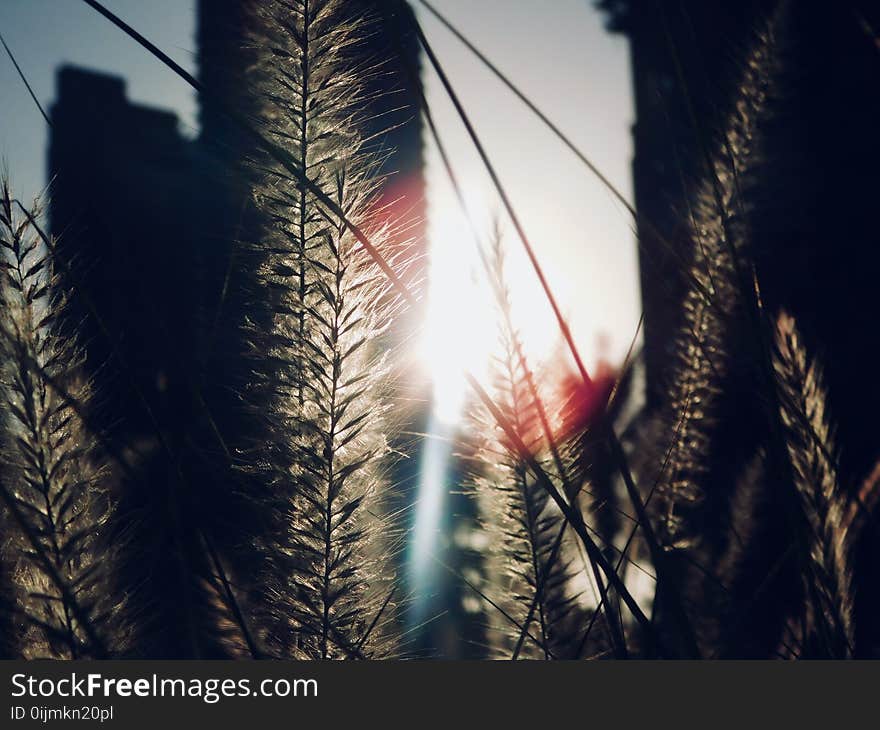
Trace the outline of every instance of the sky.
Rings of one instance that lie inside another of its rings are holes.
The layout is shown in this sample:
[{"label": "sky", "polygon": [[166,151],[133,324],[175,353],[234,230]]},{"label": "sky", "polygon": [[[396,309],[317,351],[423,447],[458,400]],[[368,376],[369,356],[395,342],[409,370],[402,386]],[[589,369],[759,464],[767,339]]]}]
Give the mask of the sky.
[{"label": "sky", "polygon": [[[639,322],[637,255],[630,216],[567,149],[438,22],[423,10],[418,14],[427,36],[487,149],[564,313],[588,368],[593,368],[600,354],[614,362],[622,362]],[[551,4],[520,0],[437,0],[435,6],[528,96],[631,201],[632,107],[627,40],[605,32],[601,16],[588,0],[555,0]],[[441,397],[447,421],[454,418],[457,407],[454,391],[465,392],[453,363],[444,363],[443,353],[466,351],[464,366],[480,377],[495,338],[493,320],[476,315],[491,308],[485,293],[468,295],[461,282],[460,262],[469,258],[479,270],[472,240],[434,148],[429,142],[429,232],[432,242],[432,292],[436,292],[426,331],[429,352],[441,365]],[[430,105],[475,218],[488,230],[496,219],[501,226],[515,323],[520,330],[528,353],[538,363],[559,353],[559,329],[521,245],[466,134],[435,75],[425,70]],[[441,314],[431,323],[431,312],[452,309],[456,315]],[[463,292],[451,302],[448,291]]]},{"label": "sky", "polygon": [[[639,318],[637,256],[629,216],[590,174],[468,51],[422,8],[420,20],[502,178],[589,367],[600,354],[619,362],[628,348]],[[551,4],[520,0],[435,0],[435,6],[517,84],[631,200],[631,126],[633,117],[627,46],[625,38],[608,34],[590,0],[554,0]],[[47,111],[53,100],[56,68],[67,63],[124,76],[131,101],[176,111],[184,134],[197,134],[196,100],[186,85],[80,0],[0,0],[0,30]],[[464,389],[459,373],[460,365],[480,373],[494,337],[492,320],[478,314],[492,309],[471,282],[480,275],[475,250],[432,144],[427,143],[431,251],[432,311],[425,330],[425,353],[433,363],[448,403],[455,403],[454,393]],[[428,98],[478,226],[487,232],[496,216],[502,230],[515,318],[530,353],[537,361],[559,351],[555,323],[498,199],[435,75],[425,70]],[[45,184],[47,133],[43,121],[4,53],[0,60],[0,156],[8,166],[18,195],[33,197]],[[189,70],[195,72],[194,3],[190,0],[105,0],[105,4]],[[458,363],[448,355],[453,351],[463,353]]]},{"label": "sky", "polygon": [[[55,72],[60,65],[70,64],[123,76],[127,82],[129,99],[139,102],[175,111],[181,119],[182,128],[194,136],[197,130],[195,97],[190,89],[106,20],[80,0],[0,0],[0,32],[26,75],[38,99],[48,112],[55,95]],[[45,124],[5,53],[0,48],[0,158],[5,159],[20,197],[31,197],[42,189],[46,181],[47,132]],[[189,0],[106,0],[105,5],[159,45],[180,64],[191,71],[195,70],[193,1]]]}]

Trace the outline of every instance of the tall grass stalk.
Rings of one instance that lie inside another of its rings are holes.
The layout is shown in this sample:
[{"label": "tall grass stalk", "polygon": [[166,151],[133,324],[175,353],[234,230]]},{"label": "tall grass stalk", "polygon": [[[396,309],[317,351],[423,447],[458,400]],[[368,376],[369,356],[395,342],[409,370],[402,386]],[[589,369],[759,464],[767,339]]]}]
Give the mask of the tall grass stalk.
[{"label": "tall grass stalk", "polygon": [[[809,547],[810,569],[804,577],[805,596],[816,590],[818,601],[807,600],[804,610],[807,620],[795,623],[794,631],[802,632],[798,642],[801,653],[843,658],[851,657],[855,644],[853,577],[854,571],[851,537],[847,530],[846,520],[849,504],[838,482],[838,469],[834,461],[836,448],[828,419],[821,368],[815,360],[809,360],[792,317],[783,312],[777,322],[775,367],[780,388],[781,418],[785,428],[786,440],[803,511],[811,536]],[[823,613],[820,619],[813,615],[815,609]]]},{"label": "tall grass stalk", "polygon": [[[91,400],[91,387],[82,372],[82,352],[61,319],[67,295],[29,218],[17,212],[6,178],[0,184],[0,387],[2,391],[0,446],[3,456],[0,490],[5,504],[3,560],[14,587],[17,613],[23,620],[23,630],[16,638],[19,653],[28,658],[100,658],[108,655],[111,643],[120,646],[126,633],[120,620],[121,610],[104,591],[108,565],[113,561],[113,548],[100,543],[101,533],[113,506],[104,483],[105,471],[93,437],[68,399],[72,397],[81,408]],[[64,385],[63,394],[55,388],[56,382]]]},{"label": "tall grass stalk", "polygon": [[718,422],[721,396],[729,369],[736,319],[742,315],[744,307],[737,271],[739,258],[747,257],[740,182],[754,163],[756,128],[768,95],[774,57],[772,35],[763,32],[746,60],[734,108],[716,153],[710,159],[711,169],[694,193],[691,209],[692,262],[689,274],[700,285],[689,288],[683,301],[681,329],[675,337],[675,365],[665,395],[663,422],[668,425],[683,421],[668,463],[668,477],[660,485],[652,507],[658,522],[658,534],[666,549],[693,549],[703,535],[701,511],[705,505],[707,483]]},{"label": "tall grass stalk", "polygon": [[[575,634],[580,626],[578,598],[573,589],[574,568],[571,563],[577,549],[565,535],[565,519],[534,474],[484,408],[473,413],[475,432],[483,435],[475,460],[474,486],[480,508],[482,527],[489,537],[486,575],[491,594],[502,604],[504,620],[493,621],[488,632],[495,655],[506,658],[573,658],[571,652],[577,645]],[[491,272],[498,295],[500,353],[494,365],[494,400],[525,445],[539,458],[559,482],[568,482],[562,458],[554,443],[551,451],[542,423],[547,420],[533,374],[529,369],[511,316],[509,293],[505,285],[500,233],[496,229]],[[540,643],[523,640],[532,629],[540,636]],[[573,499],[572,489],[561,487]],[[605,586],[597,569],[595,578]]]},{"label": "tall grass stalk", "polygon": [[[264,160],[254,162],[262,179],[256,191],[257,206],[267,222],[253,250],[258,259],[257,282],[269,306],[270,332],[261,331],[262,313],[252,318],[252,339],[264,364],[253,389],[269,405],[269,434],[264,473],[286,501],[281,531],[264,546],[271,567],[258,591],[267,646],[274,655],[321,659],[382,656],[395,650],[385,631],[394,614],[382,605],[393,581],[390,557],[381,541],[382,532],[390,529],[382,515],[390,488],[385,478],[390,401],[387,356],[375,348],[392,320],[398,302],[380,268],[340,217],[283,167]],[[345,4],[336,0],[276,0],[259,8],[259,34],[254,43],[262,50],[255,91],[263,107],[261,127],[272,143],[284,148],[321,191],[381,249],[383,233],[372,222],[377,190],[377,156],[366,148],[360,129],[364,81],[371,69],[357,62],[354,52],[364,30],[363,21],[346,14]]]}]

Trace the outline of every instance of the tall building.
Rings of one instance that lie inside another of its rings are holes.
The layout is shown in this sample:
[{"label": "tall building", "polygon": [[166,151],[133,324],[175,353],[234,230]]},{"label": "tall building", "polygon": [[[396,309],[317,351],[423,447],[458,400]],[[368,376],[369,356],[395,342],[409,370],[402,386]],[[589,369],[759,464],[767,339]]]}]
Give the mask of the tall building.
[{"label": "tall building", "polygon": [[[760,129],[757,161],[746,185],[749,207],[744,214],[765,310],[772,313],[784,308],[796,318],[808,351],[823,361],[831,416],[836,425],[841,485],[853,493],[880,456],[880,444],[868,424],[880,406],[880,384],[874,374],[880,343],[870,332],[880,308],[875,292],[880,262],[876,216],[876,172],[880,163],[880,54],[874,29],[880,27],[880,8],[875,2],[771,2],[767,0],[600,0],[611,30],[628,36],[635,103],[633,178],[639,222],[641,285],[645,313],[644,354],[647,369],[649,409],[657,405],[667,383],[685,283],[668,245],[686,258],[693,245],[687,234],[689,193],[706,172],[704,146],[714,149],[718,131],[736,110],[738,68],[777,6],[786,10],[776,31],[777,71]],[[736,477],[765,439],[760,403],[747,370],[749,342],[741,338],[734,348],[731,372],[724,386],[724,444],[713,456],[712,486],[720,516]],[[866,584],[859,589],[861,600],[877,608],[877,590]],[[869,539],[859,558],[875,565],[878,545]],[[755,565],[746,580],[759,580],[763,566]],[[751,649],[744,644],[730,650],[747,655]],[[741,589],[749,596],[759,587],[751,584]],[[876,568],[868,568],[864,575],[876,576]]]},{"label": "tall building", "polygon": [[185,381],[197,354],[199,300],[209,283],[202,264],[212,230],[210,179],[200,146],[179,135],[177,117],[173,113],[132,104],[126,99],[123,79],[65,66],[58,71],[58,96],[51,110],[52,125],[48,164],[52,190],[49,224],[75,274],[77,288],[89,294],[74,300],[76,319],[82,319],[90,369],[107,381],[105,405],[129,436],[147,431],[147,418],[119,369],[119,356],[139,385],[155,415],[166,425],[183,419]]},{"label": "tall building", "polygon": [[[831,397],[850,473],[863,475],[878,454],[861,421],[865,412],[880,405],[880,388],[870,374],[880,346],[860,329],[878,310],[869,280],[880,261],[872,203],[877,187],[871,182],[880,159],[880,142],[873,131],[880,123],[880,100],[874,91],[880,81],[880,53],[861,21],[878,28],[880,13],[873,2],[856,2],[842,6],[830,3],[790,3],[790,18],[778,32],[780,76],[771,93],[766,120],[762,126],[755,194],[749,197],[761,203],[749,212],[753,251],[767,309],[787,308],[797,319],[811,350],[824,356]],[[766,0],[731,3],[720,0],[603,0],[599,5],[608,12],[609,28],[629,37],[635,106],[633,177],[639,224],[641,285],[645,314],[645,352],[651,401],[663,387],[684,284],[667,243],[686,256],[688,249],[688,195],[705,170],[703,144],[714,147],[715,135],[735,108],[738,68],[776,3]]]},{"label": "tall building", "polygon": [[[254,117],[246,90],[250,64],[248,0],[199,0],[197,7],[198,76],[210,93],[200,99],[200,136],[193,142],[179,135],[175,114],[132,104],[126,99],[124,80],[67,66],[58,70],[58,96],[53,106],[48,171],[53,184],[50,213],[52,233],[59,237],[91,302],[84,309],[98,311],[112,338],[109,342],[91,317],[85,319],[91,368],[108,376],[116,370],[110,352],[115,350],[132,369],[153,410],[167,425],[186,425],[192,405],[188,380],[203,369],[207,341],[223,297],[233,241],[248,237],[250,194],[241,162],[255,154],[251,140],[224,114],[224,107]],[[383,24],[377,22],[358,52],[384,65],[372,83],[367,135],[374,147],[392,150],[384,164],[386,202],[398,201],[384,213],[395,217],[408,236],[419,239],[425,214],[420,117],[410,73],[419,74],[418,49],[403,17],[403,56]],[[119,382],[108,393],[120,421],[135,432],[150,430],[140,404],[134,402],[130,386]],[[379,14],[376,0],[349,0],[353,13]]]},{"label": "tall building", "polygon": [[722,125],[731,106],[738,62],[746,50],[749,34],[771,3],[764,0],[690,2],[642,0],[602,0],[598,5],[607,12],[609,30],[629,37],[634,108],[632,177],[636,208],[642,221],[638,228],[642,301],[645,314],[644,331],[644,353],[649,382],[649,397],[654,401],[673,343],[669,335],[675,330],[677,307],[684,290],[676,259],[666,248],[667,242],[685,256],[690,244],[688,237],[687,195],[704,167],[699,135],[707,137]]}]

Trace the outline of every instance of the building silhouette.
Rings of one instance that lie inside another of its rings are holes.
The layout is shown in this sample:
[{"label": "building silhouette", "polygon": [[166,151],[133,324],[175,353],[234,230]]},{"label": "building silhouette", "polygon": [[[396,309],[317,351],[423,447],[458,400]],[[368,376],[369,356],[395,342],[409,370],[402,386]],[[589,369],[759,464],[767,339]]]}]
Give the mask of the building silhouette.
[{"label": "building silhouette", "polygon": [[182,385],[197,353],[198,328],[195,321],[199,300],[209,282],[201,262],[208,253],[207,241],[212,232],[207,161],[199,145],[180,136],[176,114],[132,104],[127,100],[122,79],[66,66],[58,71],[58,95],[51,111],[52,125],[49,152],[49,174],[52,181],[50,223],[76,279],[77,289],[87,292],[88,302],[77,296],[75,316],[82,320],[90,370],[107,378],[106,404],[128,434],[145,431],[145,417],[115,364],[120,356],[163,422],[186,421],[180,412]]},{"label": "building silhouette", "polygon": [[[870,280],[880,265],[876,224],[871,209],[877,186],[871,183],[880,159],[880,143],[873,131],[880,120],[880,101],[874,92],[880,80],[880,53],[861,21],[876,29],[880,20],[875,4],[867,2],[839,3],[792,3],[790,26],[780,31],[780,79],[772,93],[769,116],[762,128],[761,160],[753,200],[761,201],[748,217],[765,306],[771,311],[784,306],[796,317],[811,351],[825,355],[827,378],[849,469],[853,476],[864,474],[879,454],[861,422],[864,413],[880,406],[880,388],[868,372],[879,354],[877,342],[859,330],[878,311]],[[666,242],[686,255],[692,243],[687,238],[689,192],[704,173],[703,143],[713,145],[713,135],[733,111],[739,64],[777,3],[765,0],[739,2],[676,0],[604,0],[598,4],[608,13],[609,28],[629,37],[635,106],[633,177],[636,207],[643,223],[639,225],[641,286],[645,316],[644,347],[651,403],[664,384],[683,285],[676,261],[667,253]]]},{"label": "building silhouette", "polygon": [[[53,107],[48,172],[53,184],[50,213],[52,233],[58,237],[92,303],[81,312],[92,371],[107,367],[114,349],[134,372],[153,409],[170,425],[187,423],[191,406],[187,401],[192,373],[201,373],[213,313],[223,291],[232,242],[246,238],[253,215],[243,162],[256,154],[253,145],[223,113],[222,106],[250,116],[247,93],[249,0],[200,0],[197,9],[198,76],[222,108],[200,97],[200,135],[193,142],[180,135],[175,114],[128,103],[122,79],[66,66],[58,71],[58,96]],[[405,67],[420,68],[416,47],[408,34],[403,39],[405,59],[396,54],[397,46],[379,24],[360,51],[367,57],[387,59],[382,74],[375,79],[367,133],[376,148],[393,149],[383,167],[388,176],[383,192],[387,200],[399,202],[386,211],[410,237],[420,238],[425,209],[420,119],[414,91]],[[132,402],[131,388],[120,384],[110,394],[127,428],[146,431],[142,409]],[[352,12],[376,10],[374,1],[351,0]],[[111,335],[109,340],[89,315],[95,309]]]},{"label": "building silhouette", "polygon": [[604,0],[598,4],[607,12],[609,30],[626,35],[629,39],[634,107],[632,178],[636,208],[642,221],[639,226],[641,291],[644,311],[644,353],[649,381],[649,397],[653,401],[662,382],[664,367],[674,345],[669,336],[675,330],[677,305],[685,290],[675,258],[665,247],[667,242],[686,255],[689,246],[687,196],[704,168],[699,135],[708,136],[725,123],[737,78],[736,66],[747,49],[749,35],[773,3],[761,0],[692,2],[641,0]]},{"label": "building silhouette", "polygon": [[[761,125],[759,156],[753,179],[743,180],[751,206],[744,214],[764,306],[770,314],[784,308],[794,316],[809,352],[822,359],[839,450],[839,477],[843,488],[854,492],[880,455],[875,432],[867,426],[880,405],[880,384],[874,374],[880,343],[869,333],[880,308],[875,292],[880,263],[877,223],[873,208],[877,193],[876,172],[880,163],[880,55],[872,28],[880,27],[880,9],[875,2],[788,3],[786,19],[777,31],[778,73]],[[669,375],[685,282],[667,244],[686,257],[693,244],[688,237],[688,197],[696,181],[705,176],[704,144],[714,149],[715,134],[735,110],[738,67],[778,3],[761,0],[603,0],[597,4],[607,13],[609,28],[629,38],[635,107],[633,177],[639,223],[641,290],[645,315],[644,343],[649,411],[660,403]],[[713,456],[712,488],[720,497],[718,515],[746,461],[767,441],[761,404],[746,369],[750,344],[746,333],[736,343],[723,403],[724,445]],[[867,576],[876,576],[878,544],[872,537],[861,550]],[[876,580],[872,577],[859,590],[864,611],[877,610]],[[748,655],[756,648],[745,643],[730,648],[731,654]],[[761,626],[749,625],[744,633],[760,636]],[[739,587],[746,594],[753,594],[758,584]],[[763,567],[753,566],[755,582]]]}]

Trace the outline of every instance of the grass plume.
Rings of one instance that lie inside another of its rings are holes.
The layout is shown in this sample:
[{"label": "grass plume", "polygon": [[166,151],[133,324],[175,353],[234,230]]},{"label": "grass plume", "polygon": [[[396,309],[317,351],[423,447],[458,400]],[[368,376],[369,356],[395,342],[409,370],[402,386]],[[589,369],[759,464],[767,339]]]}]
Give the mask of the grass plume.
[{"label": "grass plume", "polygon": [[24,629],[18,639],[18,650],[24,657],[97,658],[108,656],[111,642],[118,643],[125,632],[117,624],[111,632],[111,610],[118,620],[118,607],[109,603],[102,588],[112,553],[97,541],[112,508],[103,480],[105,473],[93,435],[88,432],[72,401],[82,408],[91,399],[91,388],[81,372],[82,355],[69,332],[64,331],[61,318],[67,296],[30,219],[18,213],[6,179],[0,189],[0,339],[2,403],[2,446],[4,468],[0,476],[4,510],[4,560],[15,587],[18,615],[24,620]]},{"label": "grass plume", "polygon": [[[393,580],[379,534],[388,528],[382,516],[388,485],[385,480],[388,452],[385,433],[390,402],[387,359],[376,347],[398,307],[387,280],[344,222],[280,166],[256,164],[263,177],[256,191],[257,205],[267,224],[252,249],[258,261],[257,284],[270,308],[253,319],[252,340],[268,348],[255,354],[264,364],[254,391],[270,405],[270,434],[264,473],[283,500],[279,531],[265,547],[272,569],[258,590],[265,617],[262,621],[270,654],[303,658],[344,658],[381,656],[390,651],[383,630],[394,610],[381,610]],[[353,50],[364,30],[363,21],[346,15],[346,4],[330,0],[276,1],[260,7],[258,45],[262,50],[257,91],[263,103],[262,126],[270,140],[287,151],[325,194],[381,248],[382,232],[370,221],[377,197],[376,156],[365,146],[358,120],[365,76],[370,70],[354,60]],[[258,324],[260,320],[270,323],[268,336]]]},{"label": "grass plume", "polygon": [[736,319],[742,316],[743,306],[739,267],[747,253],[747,233],[743,228],[741,182],[755,161],[757,127],[771,84],[774,51],[772,30],[763,32],[746,60],[734,108],[716,151],[710,160],[711,168],[694,193],[692,208],[692,263],[688,275],[692,283],[683,301],[681,328],[675,339],[675,365],[666,393],[664,423],[674,424],[683,416],[682,426],[668,464],[668,478],[661,483],[654,505],[663,543],[669,548],[692,548],[702,535],[701,512],[705,505],[707,481],[718,421],[721,395],[729,369]]},{"label": "grass plume", "polygon": [[[506,658],[573,658],[577,632],[585,622],[578,621],[580,610],[572,580],[576,570],[572,565],[577,550],[566,535],[564,517],[517,451],[485,410],[477,409],[473,414],[475,432],[482,435],[475,458],[473,485],[480,509],[482,528],[488,536],[486,575],[491,594],[500,606],[490,612],[489,642],[496,656]],[[560,452],[553,443],[554,459],[541,422],[547,418],[533,372],[523,356],[523,348],[511,317],[510,296],[504,281],[504,261],[500,235],[496,229],[490,275],[498,294],[500,353],[494,364],[494,400],[523,443],[543,461],[547,471],[566,484],[560,490],[576,501],[565,476],[554,469],[565,469]]]},{"label": "grass plume", "polygon": [[853,576],[854,572],[851,538],[846,528],[846,516],[849,510],[848,502],[838,482],[834,439],[829,425],[821,367],[808,357],[792,317],[783,311],[777,321],[775,368],[780,390],[780,410],[797,490],[810,534],[808,572],[805,576],[806,616],[798,643],[801,652],[841,658],[851,657],[855,640]]}]

